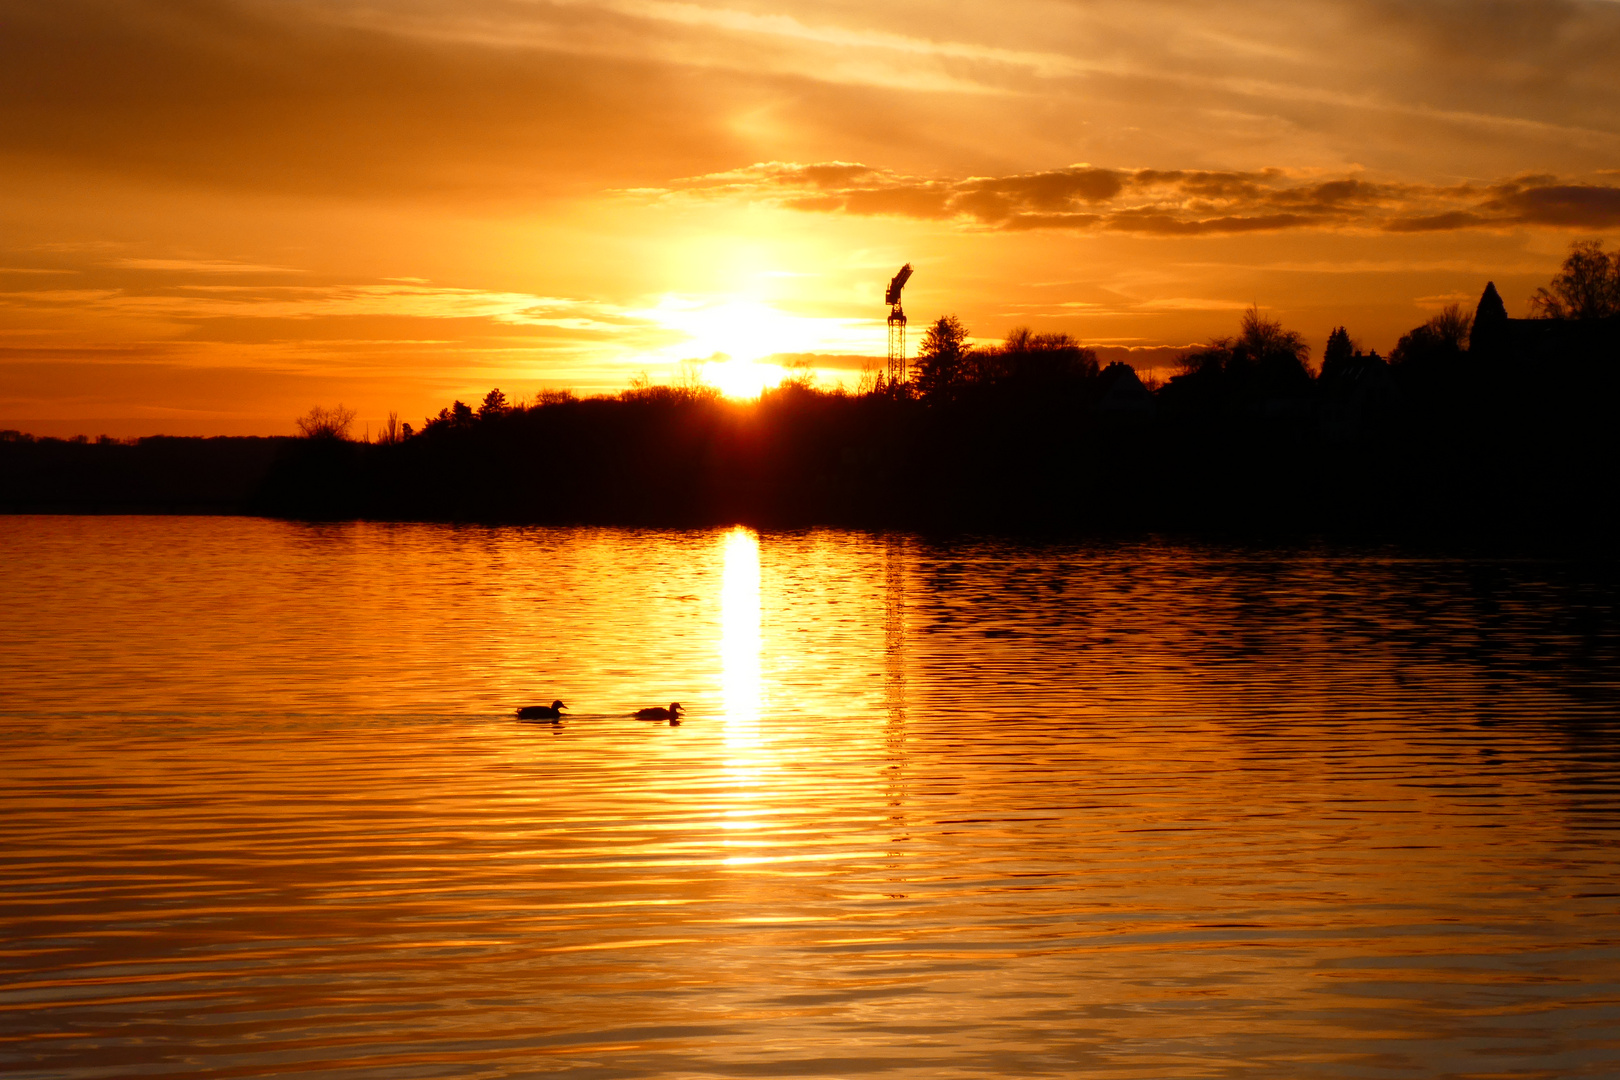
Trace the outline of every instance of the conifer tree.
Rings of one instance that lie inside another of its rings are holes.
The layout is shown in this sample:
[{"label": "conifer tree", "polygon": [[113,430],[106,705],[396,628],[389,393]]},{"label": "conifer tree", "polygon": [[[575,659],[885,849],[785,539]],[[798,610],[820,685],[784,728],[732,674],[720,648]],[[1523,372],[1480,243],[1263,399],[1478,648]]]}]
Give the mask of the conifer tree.
[{"label": "conifer tree", "polygon": [[922,397],[932,399],[946,397],[964,381],[971,348],[967,345],[968,330],[953,313],[938,319],[925,331],[916,363],[916,386]]}]

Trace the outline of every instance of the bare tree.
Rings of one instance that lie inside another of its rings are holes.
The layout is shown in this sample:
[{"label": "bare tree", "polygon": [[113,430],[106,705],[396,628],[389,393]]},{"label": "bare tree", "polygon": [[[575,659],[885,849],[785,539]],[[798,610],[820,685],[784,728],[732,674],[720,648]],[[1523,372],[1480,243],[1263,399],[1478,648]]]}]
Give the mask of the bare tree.
[{"label": "bare tree", "polygon": [[1309,358],[1309,346],[1298,332],[1285,330],[1280,321],[1266,318],[1261,314],[1257,305],[1252,305],[1244,313],[1236,346],[1246,350],[1249,356],[1261,364],[1294,362],[1303,365]]},{"label": "bare tree", "polygon": [[1026,326],[1011,329],[999,348],[975,350],[974,357],[977,362],[970,365],[980,381],[1015,379],[1044,381],[1090,377],[1098,373],[1099,367],[1095,352],[1082,346],[1077,339],[1064,332],[1036,333]]},{"label": "bare tree", "polygon": [[313,439],[346,440],[351,426],[356,416],[355,410],[346,408],[341,403],[331,409],[315,406],[306,414],[296,420],[296,424],[303,437]]},{"label": "bare tree", "polygon": [[1440,360],[1459,357],[1466,349],[1470,341],[1474,316],[1459,304],[1453,303],[1448,305],[1422,325],[1400,338],[1390,357],[1392,363],[1399,365],[1430,363]]},{"label": "bare tree", "polygon": [[1466,347],[1470,337],[1474,315],[1457,302],[1447,305],[1427,322],[1427,326],[1431,327],[1439,341],[1449,348],[1460,351]]},{"label": "bare tree", "polygon": [[1280,322],[1263,316],[1256,304],[1243,313],[1238,336],[1213,338],[1209,345],[1177,358],[1177,364],[1180,374],[1256,371],[1262,374],[1309,377],[1305,366],[1310,354],[1309,346],[1298,332],[1286,330]]},{"label": "bare tree", "polygon": [[876,359],[868,358],[863,362],[858,379],[856,393],[864,396],[875,392],[882,377],[883,368]]},{"label": "bare tree", "polygon": [[708,388],[709,384],[706,377],[707,361],[689,358],[681,360],[677,366],[676,379],[677,388],[690,394],[696,394]]},{"label": "bare tree", "polygon": [[1530,300],[1531,317],[1554,319],[1594,319],[1620,314],[1620,250],[1611,255],[1604,253],[1600,239],[1574,242],[1560,272],[1547,287],[1539,288]]},{"label": "bare tree", "polygon": [[815,388],[817,381],[817,377],[809,359],[805,357],[797,357],[788,364],[784,370],[784,375],[778,386],[786,388],[795,388],[803,390],[810,390]]}]

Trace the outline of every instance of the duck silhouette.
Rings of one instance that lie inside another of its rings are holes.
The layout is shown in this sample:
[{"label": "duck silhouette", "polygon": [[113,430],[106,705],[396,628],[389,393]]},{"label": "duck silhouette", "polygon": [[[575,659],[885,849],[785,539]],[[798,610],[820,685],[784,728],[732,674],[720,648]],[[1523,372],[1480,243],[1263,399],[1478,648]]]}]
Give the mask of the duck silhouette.
[{"label": "duck silhouette", "polygon": [[561,700],[554,700],[550,706],[534,705],[522,707],[517,710],[518,719],[533,720],[545,719],[550,720],[557,720],[561,718],[561,711],[566,707]]},{"label": "duck silhouette", "polygon": [[672,726],[680,723],[679,717],[682,707],[678,702],[672,702],[668,708],[660,707],[652,707],[639,710],[635,713],[635,717],[640,720],[659,721],[667,720]]}]

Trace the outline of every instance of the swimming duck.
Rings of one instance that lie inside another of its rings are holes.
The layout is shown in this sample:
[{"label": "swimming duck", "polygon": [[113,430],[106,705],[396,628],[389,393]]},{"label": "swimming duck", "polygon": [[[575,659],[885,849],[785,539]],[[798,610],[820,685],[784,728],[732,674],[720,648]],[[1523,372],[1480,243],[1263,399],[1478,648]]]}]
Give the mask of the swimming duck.
[{"label": "swimming duck", "polygon": [[550,706],[536,705],[522,707],[517,710],[517,718],[527,720],[542,719],[557,720],[561,718],[561,710],[567,708],[561,700],[554,700]]},{"label": "swimming duck", "polygon": [[634,714],[637,719],[655,721],[666,720],[672,725],[678,725],[680,722],[678,718],[683,707],[677,702],[673,702],[667,709],[662,707],[652,707],[639,710]]}]

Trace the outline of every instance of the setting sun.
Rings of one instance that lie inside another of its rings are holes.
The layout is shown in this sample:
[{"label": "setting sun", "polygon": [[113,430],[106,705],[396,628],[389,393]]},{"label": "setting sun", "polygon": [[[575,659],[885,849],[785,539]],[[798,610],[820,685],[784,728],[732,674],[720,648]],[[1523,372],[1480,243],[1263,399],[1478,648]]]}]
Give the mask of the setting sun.
[{"label": "setting sun", "polygon": [[785,371],[778,365],[753,362],[739,359],[727,359],[721,362],[712,362],[704,366],[703,379],[727,397],[742,399],[757,397],[765,390],[780,383]]},{"label": "setting sun", "polygon": [[782,381],[786,367],[770,359],[786,355],[847,354],[873,351],[882,341],[882,327],[879,321],[794,314],[757,299],[719,299],[670,294],[653,307],[636,313],[674,338],[673,342],[656,351],[650,371],[661,368],[677,378],[696,377],[731,398],[753,398]]},{"label": "setting sun", "polygon": [[[723,355],[732,360],[755,361],[776,353],[842,348],[850,344],[846,320],[795,315],[757,300],[683,296],[666,296],[657,306],[640,314],[684,338],[664,351],[683,358]],[[868,346],[879,340],[877,332],[867,330]]]}]

